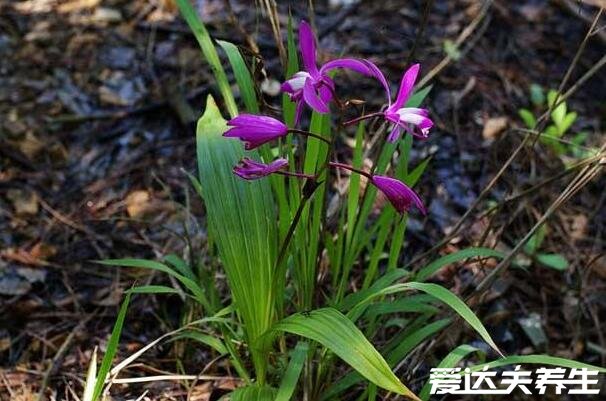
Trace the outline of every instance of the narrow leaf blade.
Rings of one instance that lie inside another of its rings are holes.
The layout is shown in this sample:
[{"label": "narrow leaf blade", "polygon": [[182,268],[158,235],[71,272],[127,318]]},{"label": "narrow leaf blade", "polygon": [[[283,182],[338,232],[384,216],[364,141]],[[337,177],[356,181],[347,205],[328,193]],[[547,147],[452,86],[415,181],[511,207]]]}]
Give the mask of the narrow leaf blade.
[{"label": "narrow leaf blade", "polygon": [[346,362],[368,380],[380,387],[416,400],[419,400],[394,374],[385,360],[357,327],[344,315],[333,308],[323,308],[303,314],[294,314],[284,319],[275,326],[274,330],[286,332],[314,340],[330,350]]}]

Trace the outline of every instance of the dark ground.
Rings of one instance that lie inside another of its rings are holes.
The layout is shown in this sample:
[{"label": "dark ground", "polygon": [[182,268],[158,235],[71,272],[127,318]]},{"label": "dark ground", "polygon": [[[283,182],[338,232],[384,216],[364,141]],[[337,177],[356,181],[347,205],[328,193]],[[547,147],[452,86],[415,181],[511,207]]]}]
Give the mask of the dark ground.
[{"label": "dark ground", "polygon": [[[192,122],[183,104],[186,100],[198,116],[213,81],[197,47],[171,0],[141,1],[101,0],[6,0],[0,3],[0,358],[0,399],[35,400],[46,368],[65,342],[67,349],[50,378],[48,395],[67,400],[69,387],[81,394],[80,379],[84,376],[93,347],[106,343],[124,289],[135,281],[160,283],[165,277],[99,267],[88,261],[112,257],[157,257],[170,252],[183,253],[187,236],[198,250],[205,248],[204,211],[181,170],[195,171]],[[512,129],[493,131],[485,128],[502,117],[509,128],[522,126],[516,110],[529,105],[528,87],[533,83],[557,88],[586,33],[597,8],[558,1],[527,0],[514,2],[496,1],[462,48],[464,55],[437,74],[427,104],[437,125],[427,143],[416,143],[416,161],[431,153],[434,157],[419,189],[431,207],[428,219],[411,221],[405,257],[408,261],[442,239],[503,164],[524,135]],[[545,352],[603,366],[606,358],[606,262],[604,236],[606,218],[604,180],[599,175],[552,217],[544,249],[566,255],[571,265],[564,273],[532,264],[528,271],[510,270],[494,285],[485,301],[474,305],[506,353]],[[394,85],[407,64],[424,8],[422,1],[363,1],[360,5],[331,8],[319,0],[315,6],[315,18],[326,60],[344,54],[369,58],[387,71]],[[468,220],[470,224],[439,252],[448,253],[481,240],[484,230],[492,226],[485,244],[510,250],[567,185],[569,175],[504,206],[492,221],[481,213],[488,203]],[[421,61],[425,75],[444,58],[444,41],[453,41],[479,13],[481,1],[434,1],[425,32],[411,60]],[[131,306],[120,355],[124,357],[178,325],[180,300],[166,297],[138,296]],[[498,203],[514,191],[527,188],[562,171],[564,163],[547,149],[524,150],[487,198]],[[580,115],[573,129],[589,131],[589,145],[600,146],[604,141],[606,75],[601,71],[569,99],[569,106]],[[270,81],[281,80],[278,54],[268,20],[251,2],[231,3],[242,29],[256,37]],[[201,14],[214,37],[247,44],[241,30],[232,25],[223,0],[199,1]],[[150,352],[130,374],[176,371],[174,350],[168,344]],[[447,271],[438,278],[455,291],[462,291],[490,266],[465,265]],[[592,36],[571,78],[573,83],[606,53],[603,31]],[[375,106],[384,102],[376,87],[347,75],[341,82],[347,95],[363,97]],[[522,331],[519,319],[537,316],[549,341],[537,348]],[[165,399],[182,399],[183,388],[169,383],[150,385],[150,396],[164,394]],[[193,350],[184,359],[186,372],[197,372],[206,361],[204,352]],[[442,352],[468,339],[470,332],[450,333],[435,352]],[[294,19],[308,18],[307,2],[290,2]],[[144,387],[114,387],[136,399]],[[208,400],[211,384],[199,385],[197,400]],[[285,24],[288,2],[280,1],[280,12]],[[267,103],[279,105],[279,98],[265,94]],[[258,71],[259,83],[266,78]]]}]

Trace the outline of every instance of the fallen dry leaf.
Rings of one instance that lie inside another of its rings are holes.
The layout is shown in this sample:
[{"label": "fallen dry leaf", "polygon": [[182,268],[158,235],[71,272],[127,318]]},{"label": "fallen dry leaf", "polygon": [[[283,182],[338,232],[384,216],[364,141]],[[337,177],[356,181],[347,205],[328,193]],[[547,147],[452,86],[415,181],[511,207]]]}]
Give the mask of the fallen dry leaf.
[{"label": "fallen dry leaf", "polygon": [[47,259],[54,255],[57,249],[49,245],[38,243],[28,250],[23,248],[8,248],[0,251],[0,256],[4,259],[19,263],[24,265],[35,266],[43,266],[48,265]]},{"label": "fallen dry leaf", "polygon": [[128,194],[125,201],[126,203],[127,212],[130,217],[136,218],[142,216],[148,208],[149,203],[150,199],[150,195],[147,191],[143,190],[137,190]]},{"label": "fallen dry leaf", "polygon": [[485,140],[493,140],[497,138],[499,134],[500,134],[507,128],[508,122],[508,118],[503,116],[501,117],[496,117],[490,118],[485,122],[483,130],[482,135]]},{"label": "fallen dry leaf", "polygon": [[579,240],[585,237],[588,225],[588,219],[586,215],[582,214],[578,214],[571,217],[570,222],[570,237],[575,240]]}]

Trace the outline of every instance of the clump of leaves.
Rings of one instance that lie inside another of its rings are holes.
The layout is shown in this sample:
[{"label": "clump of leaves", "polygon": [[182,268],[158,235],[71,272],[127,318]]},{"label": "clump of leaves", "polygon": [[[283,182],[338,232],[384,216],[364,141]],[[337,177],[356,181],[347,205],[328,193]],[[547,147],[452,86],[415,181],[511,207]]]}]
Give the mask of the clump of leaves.
[{"label": "clump of leaves", "polygon": [[569,262],[564,255],[557,253],[548,253],[540,250],[548,231],[547,226],[542,225],[532,237],[528,241],[524,247],[524,254],[530,259],[521,258],[516,262],[523,267],[527,267],[530,261],[534,262],[546,267],[561,271],[565,271],[569,266]]},{"label": "clump of leaves", "polygon": [[[585,130],[570,134],[571,128],[577,119],[578,113],[574,111],[570,111],[566,101],[560,101],[558,92],[554,89],[550,89],[545,96],[544,88],[537,84],[532,84],[530,87],[529,95],[532,106],[532,110],[528,108],[522,108],[518,110],[518,114],[528,129],[532,130],[536,129],[538,120],[537,116],[550,109],[550,124],[540,134],[540,141],[551,149],[558,156],[566,155],[576,158],[580,158],[588,156],[591,150],[584,146],[589,134]],[[565,135],[569,138],[564,139]]]},{"label": "clump of leaves", "polygon": [[[478,317],[458,296],[442,286],[426,282],[449,264],[473,258],[503,258],[503,253],[487,248],[469,248],[444,256],[411,271],[398,266],[405,238],[411,189],[424,172],[430,160],[409,165],[413,134],[426,136],[431,126],[427,111],[418,107],[430,90],[429,86],[412,94],[418,66],[411,67],[413,74],[405,73],[396,101],[392,103],[389,85],[378,68],[367,61],[334,60],[317,69],[315,57],[315,39],[299,40],[306,71],[297,73],[298,60],[292,23],[288,26],[288,63],[286,73],[292,96],[283,98],[283,123],[273,118],[256,116],[263,103],[258,98],[246,58],[233,43],[221,42],[236,82],[248,116],[238,115],[238,105],[212,39],[188,0],[176,1],[200,45],[204,56],[214,74],[217,88],[232,119],[228,123],[211,96],[196,129],[199,177],[189,176],[205,204],[210,253],[215,252],[227,279],[230,296],[224,298],[216,291],[215,272],[211,267],[194,270],[195,263],[169,254],[162,262],[137,259],[106,260],[103,264],[159,271],[173,278],[173,287],[151,286],[135,287],[131,293],[181,294],[196,301],[204,317],[166,334],[136,353],[135,357],[170,335],[175,340],[193,340],[211,348],[213,353],[226,357],[244,384],[229,395],[231,400],[286,401],[293,399],[324,401],[351,399],[353,393],[361,399],[377,400],[379,388],[418,401],[429,398],[429,383],[417,395],[392,371],[428,340],[455,322],[444,314],[445,309],[459,316],[498,357],[487,366],[500,366],[516,363],[535,363],[594,368],[587,364],[539,355],[505,357]],[[332,161],[333,136],[345,134],[346,123],[336,128],[324,100],[333,98],[330,68],[351,67],[376,78],[384,85],[390,107],[349,121],[357,124],[352,159],[350,189],[337,213],[338,228],[326,224],[331,166],[346,166]],[[376,152],[369,152],[366,136],[375,124],[366,125],[363,119],[387,118],[390,123],[418,126],[405,137],[397,126]],[[108,374],[113,377],[132,357],[109,370],[124,317],[124,305],[95,383],[91,399],[97,399]],[[462,344],[442,360],[439,367],[450,367],[474,352],[484,364],[484,351]],[[551,115],[557,135],[563,136],[577,117],[559,105]],[[308,130],[293,129],[304,100],[313,110]],[[254,135],[268,135],[261,127],[276,128],[280,141],[258,141],[258,150],[250,147]],[[325,253],[330,274],[321,293],[317,288],[319,262]],[[553,262],[553,255],[537,252],[543,238],[536,238],[527,252],[543,263]],[[379,189],[395,207],[383,207],[374,219],[372,214]],[[289,170],[270,170],[276,155],[290,159]],[[236,125],[246,148],[222,135]],[[362,170],[366,153],[377,153],[372,174]],[[243,181],[232,175],[246,168],[246,179],[267,177],[258,181]],[[397,329],[391,339],[377,338],[389,327]],[[307,134],[305,141],[293,140],[288,131]],[[339,359],[352,368],[340,377]],[[455,45],[445,45],[452,58],[458,57]],[[369,178],[371,185],[363,188],[359,175]],[[427,352],[419,354],[435,363],[434,356]],[[535,104],[543,103],[539,92],[535,90]],[[523,114],[536,124],[536,120],[530,111]],[[246,125],[238,126],[235,121],[259,123]],[[315,89],[324,88],[322,96],[316,96]],[[354,280],[361,284],[352,292]],[[377,176],[389,172],[393,178]]]}]

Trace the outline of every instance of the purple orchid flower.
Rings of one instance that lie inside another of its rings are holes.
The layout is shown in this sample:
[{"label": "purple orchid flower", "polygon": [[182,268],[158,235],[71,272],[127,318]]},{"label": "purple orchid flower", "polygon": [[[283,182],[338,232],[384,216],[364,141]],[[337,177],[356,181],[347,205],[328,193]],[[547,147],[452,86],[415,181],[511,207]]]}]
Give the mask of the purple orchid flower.
[{"label": "purple orchid flower", "polygon": [[433,123],[429,116],[428,110],[422,108],[404,107],[412,92],[420,68],[420,64],[414,64],[404,73],[396,100],[392,104],[389,86],[385,78],[379,69],[369,66],[373,74],[383,85],[388,95],[388,107],[382,114],[385,119],[395,125],[387,139],[390,142],[394,142],[400,138],[402,130],[423,139],[428,138],[429,130],[433,127]]},{"label": "purple orchid flower", "polygon": [[223,134],[224,137],[234,137],[238,138],[245,143],[245,149],[250,150],[256,148],[265,143],[288,134],[288,127],[282,122],[272,117],[246,114],[242,114],[228,121],[227,125],[232,127]]},{"label": "purple orchid flower", "polygon": [[407,212],[414,205],[422,214],[426,215],[426,210],[419,196],[410,188],[402,182],[396,179],[379,175],[374,175],[371,180],[372,184],[376,186],[387,198],[397,211],[402,214]]},{"label": "purple orchid flower", "polygon": [[374,70],[369,65],[370,61],[346,58],[329,61],[318,69],[316,57],[316,39],[308,23],[302,20],[299,27],[299,43],[304,69],[296,73],[281,85],[282,91],[287,93],[292,101],[296,102],[296,111],[295,124],[299,120],[304,103],[308,104],[311,108],[321,113],[329,113],[328,103],[332,100],[335,88],[334,82],[328,75],[329,71],[340,68],[349,69],[368,76],[374,76]]},{"label": "purple orchid flower", "polygon": [[248,180],[258,179],[279,171],[288,166],[288,161],[282,158],[274,160],[272,163],[266,164],[252,160],[252,159],[245,157],[240,161],[238,165],[233,168],[233,173],[242,178]]}]

